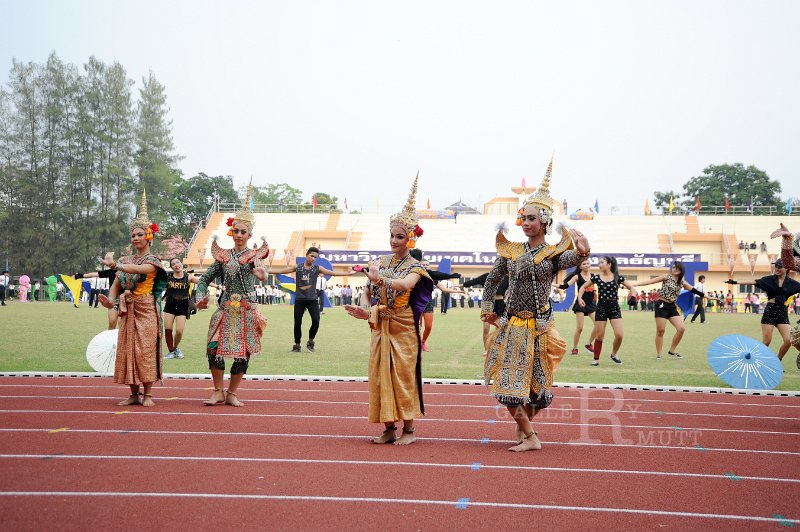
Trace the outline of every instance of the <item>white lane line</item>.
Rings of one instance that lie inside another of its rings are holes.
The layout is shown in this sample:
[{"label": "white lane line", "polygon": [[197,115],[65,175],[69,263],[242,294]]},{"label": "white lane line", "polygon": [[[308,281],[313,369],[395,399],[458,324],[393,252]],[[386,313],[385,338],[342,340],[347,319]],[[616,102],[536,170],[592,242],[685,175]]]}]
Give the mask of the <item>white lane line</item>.
[{"label": "white lane line", "polygon": [[[562,422],[545,420],[550,416],[557,417],[552,415],[559,409],[546,410],[552,414],[538,416],[535,421],[537,425],[576,427],[596,427],[610,429],[614,428],[683,431],[684,433],[689,431],[730,432],[747,434],[789,436],[800,436],[800,432],[755,430],[735,428],[694,427],[667,425],[637,425],[621,423],[589,423],[574,421]],[[31,412],[40,413],[67,413],[74,414],[82,412],[92,413],[131,414],[129,413],[144,414],[214,416],[226,414],[217,412],[161,412],[118,410],[114,411],[90,411],[76,410],[72,411],[56,410],[0,410],[0,412],[19,413]],[[229,415],[280,417],[310,418],[317,419],[363,419],[363,416],[339,416],[296,414],[264,414],[238,413]],[[443,418],[425,417],[416,421],[425,422],[475,423],[483,425],[491,422],[486,419],[473,419]],[[492,418],[493,422],[510,424],[514,421],[505,416],[501,418]],[[104,399],[104,397],[90,397],[85,399]],[[266,401],[265,400],[252,400],[248,402]],[[366,407],[366,403],[356,403]],[[340,403],[330,402],[330,404],[342,404]],[[68,399],[77,397],[64,397]],[[282,403],[288,401],[276,401]],[[495,406],[490,409],[496,410]]]},{"label": "white lane line", "polygon": [[349,502],[358,503],[430,505],[458,507],[501,508],[535,510],[549,510],[573,512],[625,513],[639,515],[655,515],[675,517],[762,522],[777,524],[785,523],[800,524],[800,520],[796,519],[757,516],[670,511],[647,509],[532,504],[477,501],[462,501],[419,499],[343,497],[325,496],[243,494],[197,493],[156,493],[126,492],[66,492],[2,491],[0,496],[17,497],[93,497],[180,498],[273,500],[282,501],[332,502],[336,503]]},{"label": "white lane line", "polygon": [[[647,411],[630,408],[610,409],[595,409],[564,407],[558,407],[545,410],[545,412],[576,412],[603,413],[618,416],[629,416],[634,418],[638,415],[677,416],[709,417],[718,418],[741,419],[772,420],[796,422],[800,422],[800,417],[767,416],[751,415],[703,413],[659,411]],[[273,399],[245,399],[245,402],[287,404],[342,405],[353,405],[361,407],[366,407],[368,403],[359,401],[326,401]],[[92,400],[111,400],[116,398],[100,396],[0,396],[0,399],[18,398],[33,399],[69,399]],[[498,410],[500,405],[481,405],[441,404],[425,404],[426,407],[459,408],[466,408],[492,410]],[[202,398],[177,398],[177,399],[195,402],[199,402]],[[10,413],[27,411],[23,410],[6,409],[0,411]],[[27,410],[33,412],[62,412],[54,410]],[[163,401],[167,398],[159,398]]]},{"label": "white lane line", "polygon": [[[676,403],[681,404],[747,407],[770,408],[800,408],[799,404],[736,403],[738,402],[664,399],[641,399],[633,397],[622,398],[624,402],[641,403]],[[254,391],[304,393],[351,393],[368,395],[368,389],[358,390],[343,390],[267,387],[243,387],[242,390],[248,392]],[[0,388],[76,388],[105,389],[116,391],[121,389],[119,385],[56,385],[0,384]],[[593,394],[579,395],[562,395],[556,391],[556,399],[577,399],[595,401],[619,401],[619,398]],[[424,396],[469,397],[477,397],[484,398],[491,397],[488,391],[484,393],[472,393],[438,392],[424,391]],[[208,391],[209,387],[169,386],[156,386],[156,390],[185,390]],[[603,389],[600,391],[621,391]],[[0,394],[0,398],[6,396]]]},{"label": "white lane line", "polygon": [[[106,460],[179,461],[259,462],[268,463],[347,465],[424,467],[438,468],[475,469],[474,464],[385,461],[280,458],[245,457],[175,456],[117,455],[15,454],[0,454],[0,459]],[[731,479],[731,475],[643,470],[631,470],[553,467],[546,466],[501,465],[481,464],[478,469],[526,471],[536,472],[541,471],[572,473],[583,473],[687,477],[709,479]],[[736,480],[746,480],[791,483],[800,483],[800,479],[747,476],[736,475]]]},{"label": "white lane line", "polygon": [[[325,434],[275,433],[241,432],[172,431],[125,429],[70,429],[58,433],[59,436],[79,433],[160,435],[223,436],[227,437],[234,436],[262,437],[267,438],[307,438],[330,439],[355,439],[366,440],[368,436],[357,435]],[[800,452],[763,450],[759,449],[743,449],[666,445],[631,444],[577,441],[548,441],[543,441],[543,445],[560,445],[581,447],[611,447],[652,449],[685,450],[696,452],[724,452],[792,456],[800,456]],[[473,438],[417,437],[418,440],[453,442],[478,443],[483,444],[492,443],[509,444],[509,440],[498,440],[486,438],[477,439]],[[5,432],[48,432],[53,429],[0,429],[0,433]],[[339,416],[334,419],[347,419]],[[286,416],[293,418],[297,416]]]}]

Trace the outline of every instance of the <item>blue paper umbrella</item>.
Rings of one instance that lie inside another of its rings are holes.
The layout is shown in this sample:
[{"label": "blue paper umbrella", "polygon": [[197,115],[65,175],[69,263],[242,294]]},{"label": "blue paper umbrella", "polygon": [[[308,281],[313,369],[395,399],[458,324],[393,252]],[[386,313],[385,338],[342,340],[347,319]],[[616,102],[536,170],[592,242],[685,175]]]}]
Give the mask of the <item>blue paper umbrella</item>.
[{"label": "blue paper umbrella", "polygon": [[773,351],[766,346],[752,338],[742,335],[732,334],[719,337],[711,343],[706,354],[712,370],[729,385],[735,388],[746,389],[773,389],[781,382],[783,375],[783,368],[781,362]]},{"label": "blue paper umbrella", "polygon": [[691,292],[684,290],[679,296],[676,301],[676,306],[682,313],[684,317],[690,314],[693,314],[694,309],[695,295]]}]

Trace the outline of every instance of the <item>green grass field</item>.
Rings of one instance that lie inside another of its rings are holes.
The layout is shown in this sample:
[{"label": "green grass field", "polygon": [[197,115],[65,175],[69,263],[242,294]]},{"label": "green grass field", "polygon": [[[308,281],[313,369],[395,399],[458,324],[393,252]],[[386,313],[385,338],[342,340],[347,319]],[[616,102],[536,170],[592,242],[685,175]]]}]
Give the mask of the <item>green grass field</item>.
[{"label": "green grass field", "polygon": [[[625,337],[620,354],[624,364],[617,366],[608,359],[613,333],[608,326],[601,367],[590,367],[591,355],[581,346],[579,356],[566,355],[555,378],[561,382],[650,384],[725,387],[724,383],[711,372],[706,360],[706,350],[711,341],[724,334],[738,333],[760,339],[759,317],[749,314],[709,314],[707,324],[687,324],[687,331],[679,350],[684,358],[680,360],[667,356],[658,362],[654,356],[654,318],[650,312],[624,312]],[[106,309],[82,307],[75,309],[68,303],[21,303],[13,301],[0,309],[0,371],[92,371],[85,359],[86,346],[92,337],[106,327]],[[305,342],[310,320],[307,314],[304,321],[303,354],[290,353],[293,342],[292,308],[286,305],[261,307],[269,322],[264,336],[262,355],[251,362],[249,374],[289,375],[366,376],[369,330],[366,321],[351,319],[342,308],[327,309],[323,315],[315,354],[306,353]],[[430,352],[423,354],[423,373],[426,378],[479,379],[483,374],[481,327],[477,309],[452,309],[447,315],[435,314],[433,330],[428,341]],[[187,357],[183,360],[165,360],[165,373],[204,373],[208,371],[203,349],[211,310],[206,310],[188,320],[181,347]],[[783,361],[786,373],[778,390],[800,390],[800,374],[795,363],[797,351],[792,348]],[[573,313],[558,313],[556,317],[557,328],[570,347],[575,327]],[[665,345],[669,345],[673,330],[668,324]],[[780,338],[776,331],[771,348],[778,349]],[[589,339],[585,328],[582,341]]]}]

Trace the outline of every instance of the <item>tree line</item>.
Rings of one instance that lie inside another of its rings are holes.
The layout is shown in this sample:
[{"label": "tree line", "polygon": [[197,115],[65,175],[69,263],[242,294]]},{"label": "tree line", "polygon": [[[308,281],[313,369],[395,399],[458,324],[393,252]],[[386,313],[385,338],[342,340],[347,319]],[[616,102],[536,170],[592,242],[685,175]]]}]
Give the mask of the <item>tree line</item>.
[{"label": "tree line", "polygon": [[[124,253],[130,244],[127,225],[135,214],[143,188],[147,191],[149,215],[161,228],[153,250],[163,256],[180,255],[198,224],[208,214],[215,197],[222,203],[241,203],[243,195],[234,188],[232,176],[209,176],[202,173],[185,180],[177,166],[181,158],[175,150],[165,88],[151,72],[136,85],[119,62],[105,63],[93,56],[80,67],[63,61],[53,51],[44,63],[13,61],[6,86],[0,87],[0,266],[9,260],[13,273],[34,275],[91,270],[97,267],[99,257],[109,250]],[[257,188],[255,202],[293,204],[302,203],[300,191],[284,183]],[[319,192],[318,203],[335,205],[336,198]]]}]

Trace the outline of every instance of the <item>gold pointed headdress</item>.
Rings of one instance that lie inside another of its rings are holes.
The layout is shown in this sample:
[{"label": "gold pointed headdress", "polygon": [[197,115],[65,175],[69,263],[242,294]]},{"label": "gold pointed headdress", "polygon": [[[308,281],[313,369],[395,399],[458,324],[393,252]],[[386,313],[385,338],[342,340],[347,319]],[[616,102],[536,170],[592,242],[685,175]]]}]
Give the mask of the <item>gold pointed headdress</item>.
[{"label": "gold pointed headdress", "polygon": [[407,201],[401,212],[390,217],[390,228],[394,226],[401,226],[407,231],[410,238],[408,244],[408,248],[414,248],[416,239],[423,234],[422,230],[419,226],[415,208],[415,200],[419,175],[418,170]]},{"label": "gold pointed headdress", "polygon": [[143,228],[145,231],[145,236],[148,241],[152,241],[154,232],[158,232],[159,228],[157,224],[153,223],[149,220],[146,196],[146,190],[143,188],[139,210],[137,215],[129,225],[129,230],[132,230],[136,228]]},{"label": "gold pointed headdress", "polygon": [[[252,191],[252,178],[248,185],[245,199],[241,209],[235,213],[234,217],[228,219],[227,225],[232,227],[233,225],[241,223],[246,224],[252,232],[254,225],[254,215],[250,208],[250,203]],[[228,235],[232,237],[232,232],[229,230]]]},{"label": "gold pointed headdress", "polygon": [[545,174],[545,175],[539,188],[524,201],[523,208],[532,205],[540,209],[545,209],[552,213],[554,200],[550,195],[550,182],[552,173],[553,161],[552,155]]}]

